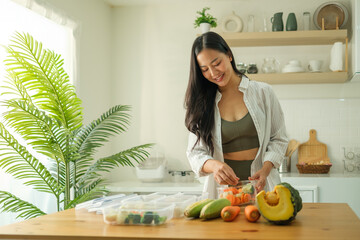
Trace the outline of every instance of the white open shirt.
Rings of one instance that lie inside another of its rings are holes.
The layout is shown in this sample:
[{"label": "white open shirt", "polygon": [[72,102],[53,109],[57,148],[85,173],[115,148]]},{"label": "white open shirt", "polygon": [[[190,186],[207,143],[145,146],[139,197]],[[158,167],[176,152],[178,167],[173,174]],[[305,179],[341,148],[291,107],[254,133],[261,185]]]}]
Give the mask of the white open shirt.
[{"label": "white open shirt", "polygon": [[[259,149],[255,158],[251,166],[251,175],[261,169],[264,161],[269,161],[273,163],[274,167],[267,178],[266,184],[264,190],[269,191],[273,190],[274,186],[280,183],[280,178],[277,169],[285,157],[285,153],[288,143],[288,139],[286,135],[286,131],[282,109],[270,85],[262,82],[250,81],[247,77],[243,76],[238,88],[238,90],[244,93],[243,98],[246,106],[253,120],[257,131],[259,142]],[[215,123],[212,132],[214,148],[214,152],[213,157],[207,147],[201,139],[193,149],[193,147],[197,139],[196,134],[190,133],[189,136],[187,151],[187,156],[193,171],[198,177],[206,176],[204,184],[204,191],[209,193],[209,198],[218,198],[216,189],[219,185],[215,180],[212,174],[205,173],[201,171],[204,163],[209,159],[215,159],[224,162],[222,147],[221,134],[221,119],[218,104],[222,96],[218,90],[215,100]]]}]

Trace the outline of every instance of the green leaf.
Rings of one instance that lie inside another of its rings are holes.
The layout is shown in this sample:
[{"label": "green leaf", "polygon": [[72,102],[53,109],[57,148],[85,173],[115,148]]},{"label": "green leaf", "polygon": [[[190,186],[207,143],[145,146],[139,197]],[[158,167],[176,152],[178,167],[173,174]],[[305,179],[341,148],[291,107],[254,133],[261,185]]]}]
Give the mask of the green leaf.
[{"label": "green leaf", "polygon": [[20,134],[27,144],[32,146],[37,151],[53,159],[59,158],[64,160],[67,149],[66,139],[68,132],[55,121],[51,118],[47,116],[46,112],[38,110],[31,102],[20,100],[8,100],[3,102],[10,110],[4,113],[4,118],[8,126],[10,127]]},{"label": "green leaf", "polygon": [[80,131],[76,133],[75,142],[81,158],[85,158],[91,156],[96,150],[98,148],[102,146],[109,141],[109,137],[124,132],[127,128],[129,124],[129,120],[130,116],[127,112],[130,110],[130,106],[124,105],[118,105],[111,108],[97,119],[86,126],[82,127]]},{"label": "green leaf", "polygon": [[10,193],[5,191],[0,191],[0,208],[2,212],[8,212],[17,213],[17,217],[15,218],[20,218],[27,219],[40,216],[47,214],[34,205],[21,199]]},{"label": "green leaf", "polygon": [[96,198],[102,197],[108,193],[109,192],[106,188],[101,186],[104,181],[100,177],[87,185],[76,191],[76,195],[74,199],[67,205],[65,209],[71,208],[76,206],[77,204]]},{"label": "green leaf", "polygon": [[33,186],[37,190],[42,192],[53,193],[56,197],[60,194],[59,190],[61,187],[55,179],[51,175],[43,164],[37,159],[8,132],[2,123],[0,123],[0,167],[17,179],[24,179],[26,180],[24,184]]},{"label": "green leaf", "polygon": [[25,88],[31,92],[31,97],[34,103],[38,108],[47,112],[53,117],[59,120],[63,126],[71,131],[80,127],[82,123],[82,114],[81,101],[76,95],[74,87],[70,82],[68,76],[62,67],[63,63],[61,56],[51,51],[42,48],[42,44],[34,40],[32,36],[28,34],[23,34],[17,33],[11,41],[13,44],[6,48],[10,56],[5,60],[8,71],[13,72],[22,83]]}]

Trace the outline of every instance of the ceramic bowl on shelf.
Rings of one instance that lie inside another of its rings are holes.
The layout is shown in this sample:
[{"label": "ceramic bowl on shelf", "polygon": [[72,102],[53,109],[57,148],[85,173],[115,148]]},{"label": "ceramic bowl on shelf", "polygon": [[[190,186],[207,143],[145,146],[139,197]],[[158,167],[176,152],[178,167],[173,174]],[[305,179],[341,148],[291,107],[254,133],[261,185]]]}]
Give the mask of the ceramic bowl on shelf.
[{"label": "ceramic bowl on shelf", "polygon": [[282,73],[293,73],[304,72],[304,68],[303,68],[299,66],[293,66],[287,65],[282,69]]}]

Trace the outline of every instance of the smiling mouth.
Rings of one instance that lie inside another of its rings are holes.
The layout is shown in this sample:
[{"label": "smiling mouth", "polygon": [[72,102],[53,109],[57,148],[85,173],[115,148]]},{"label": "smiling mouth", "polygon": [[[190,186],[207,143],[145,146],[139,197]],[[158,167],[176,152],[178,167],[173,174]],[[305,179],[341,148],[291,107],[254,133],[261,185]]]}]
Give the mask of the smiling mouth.
[{"label": "smiling mouth", "polygon": [[217,82],[220,82],[223,78],[224,74],[223,74],[218,77],[213,79]]}]

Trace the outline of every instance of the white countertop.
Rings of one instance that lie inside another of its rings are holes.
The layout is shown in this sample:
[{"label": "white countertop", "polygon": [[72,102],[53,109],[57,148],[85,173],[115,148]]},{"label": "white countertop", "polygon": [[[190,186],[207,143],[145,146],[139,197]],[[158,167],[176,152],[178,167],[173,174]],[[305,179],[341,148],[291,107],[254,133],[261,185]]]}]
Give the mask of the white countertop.
[{"label": "white countertop", "polygon": [[[144,183],[138,180],[134,180],[132,181],[123,181],[108,183],[107,188],[112,192],[134,193],[166,192],[202,192],[203,188],[203,183],[195,182],[184,182],[186,183],[178,182],[168,182],[170,181],[148,183]],[[294,179],[307,179],[316,178],[320,179],[331,178],[360,178],[360,174],[354,175],[340,173],[318,174],[301,174],[297,172],[292,172],[288,173],[280,173],[280,179],[285,180],[290,178]]]},{"label": "white countertop", "polygon": [[107,188],[112,192],[125,192],[123,193],[130,192],[202,192],[203,188],[203,184],[196,182],[187,183],[164,182],[144,183],[137,180],[132,181],[124,181],[114,182],[107,185]]},{"label": "white countertop", "polygon": [[316,177],[323,178],[360,178],[360,174],[351,174],[337,173],[319,174],[303,174],[296,172],[291,172],[289,173],[280,173],[280,178],[312,178]]}]

